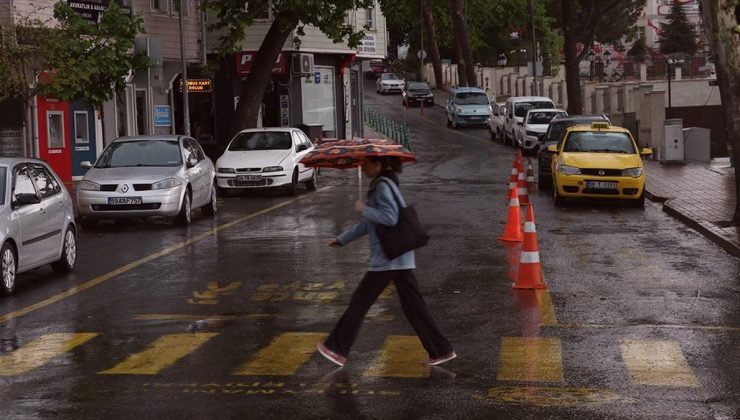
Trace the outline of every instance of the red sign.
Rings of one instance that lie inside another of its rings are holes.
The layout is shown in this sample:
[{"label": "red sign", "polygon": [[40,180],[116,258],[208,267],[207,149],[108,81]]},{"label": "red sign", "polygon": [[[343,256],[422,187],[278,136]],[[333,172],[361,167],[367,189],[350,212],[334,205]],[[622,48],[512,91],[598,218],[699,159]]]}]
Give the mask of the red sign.
[{"label": "red sign", "polygon": [[[249,74],[253,62],[258,51],[241,51],[235,53],[236,67],[236,71],[238,75],[245,75]],[[284,53],[280,53],[272,70],[272,74],[286,74],[286,62]]]}]

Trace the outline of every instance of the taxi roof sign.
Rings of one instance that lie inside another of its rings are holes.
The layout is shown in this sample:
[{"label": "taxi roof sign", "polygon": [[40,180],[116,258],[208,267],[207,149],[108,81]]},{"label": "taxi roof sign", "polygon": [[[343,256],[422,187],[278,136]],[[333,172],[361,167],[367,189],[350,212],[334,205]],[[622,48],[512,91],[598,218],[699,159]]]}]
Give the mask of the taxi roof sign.
[{"label": "taxi roof sign", "polygon": [[608,122],[598,121],[594,121],[596,122],[592,122],[591,128],[596,129],[608,129],[610,126]]}]

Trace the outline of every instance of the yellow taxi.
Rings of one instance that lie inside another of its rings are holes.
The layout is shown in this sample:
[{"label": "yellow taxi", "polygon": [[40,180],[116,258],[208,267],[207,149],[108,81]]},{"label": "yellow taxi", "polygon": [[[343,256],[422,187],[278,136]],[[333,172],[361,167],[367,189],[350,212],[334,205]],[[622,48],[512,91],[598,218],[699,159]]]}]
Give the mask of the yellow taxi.
[{"label": "yellow taxi", "polygon": [[639,149],[631,134],[627,129],[610,125],[606,122],[594,122],[590,125],[578,125],[568,128],[557,144],[548,147],[548,151],[555,154],[552,160],[553,198],[555,205],[560,206],[567,197],[611,198],[631,200],[636,206],[644,207],[644,189],[646,177],[641,157],[652,154],[652,150],[648,148]]}]

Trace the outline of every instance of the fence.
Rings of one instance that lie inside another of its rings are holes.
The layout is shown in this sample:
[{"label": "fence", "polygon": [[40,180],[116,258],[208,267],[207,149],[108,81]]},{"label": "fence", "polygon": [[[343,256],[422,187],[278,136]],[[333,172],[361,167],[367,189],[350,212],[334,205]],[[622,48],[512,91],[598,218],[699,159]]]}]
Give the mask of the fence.
[{"label": "fence", "polygon": [[409,150],[411,150],[411,146],[410,139],[411,135],[408,125],[395,121],[376,112],[371,108],[365,108],[363,113],[364,115],[364,122],[374,130],[392,139],[405,147]]}]

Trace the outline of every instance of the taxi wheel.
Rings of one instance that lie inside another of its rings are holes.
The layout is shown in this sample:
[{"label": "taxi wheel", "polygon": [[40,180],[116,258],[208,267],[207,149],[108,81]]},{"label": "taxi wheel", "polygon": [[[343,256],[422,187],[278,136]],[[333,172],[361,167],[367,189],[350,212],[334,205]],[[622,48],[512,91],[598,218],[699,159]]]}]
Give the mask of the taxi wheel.
[{"label": "taxi wheel", "polygon": [[565,198],[563,197],[559,194],[557,186],[553,180],[552,188],[553,194],[552,192],[553,201],[554,205],[559,207],[563,206],[565,202]]}]

